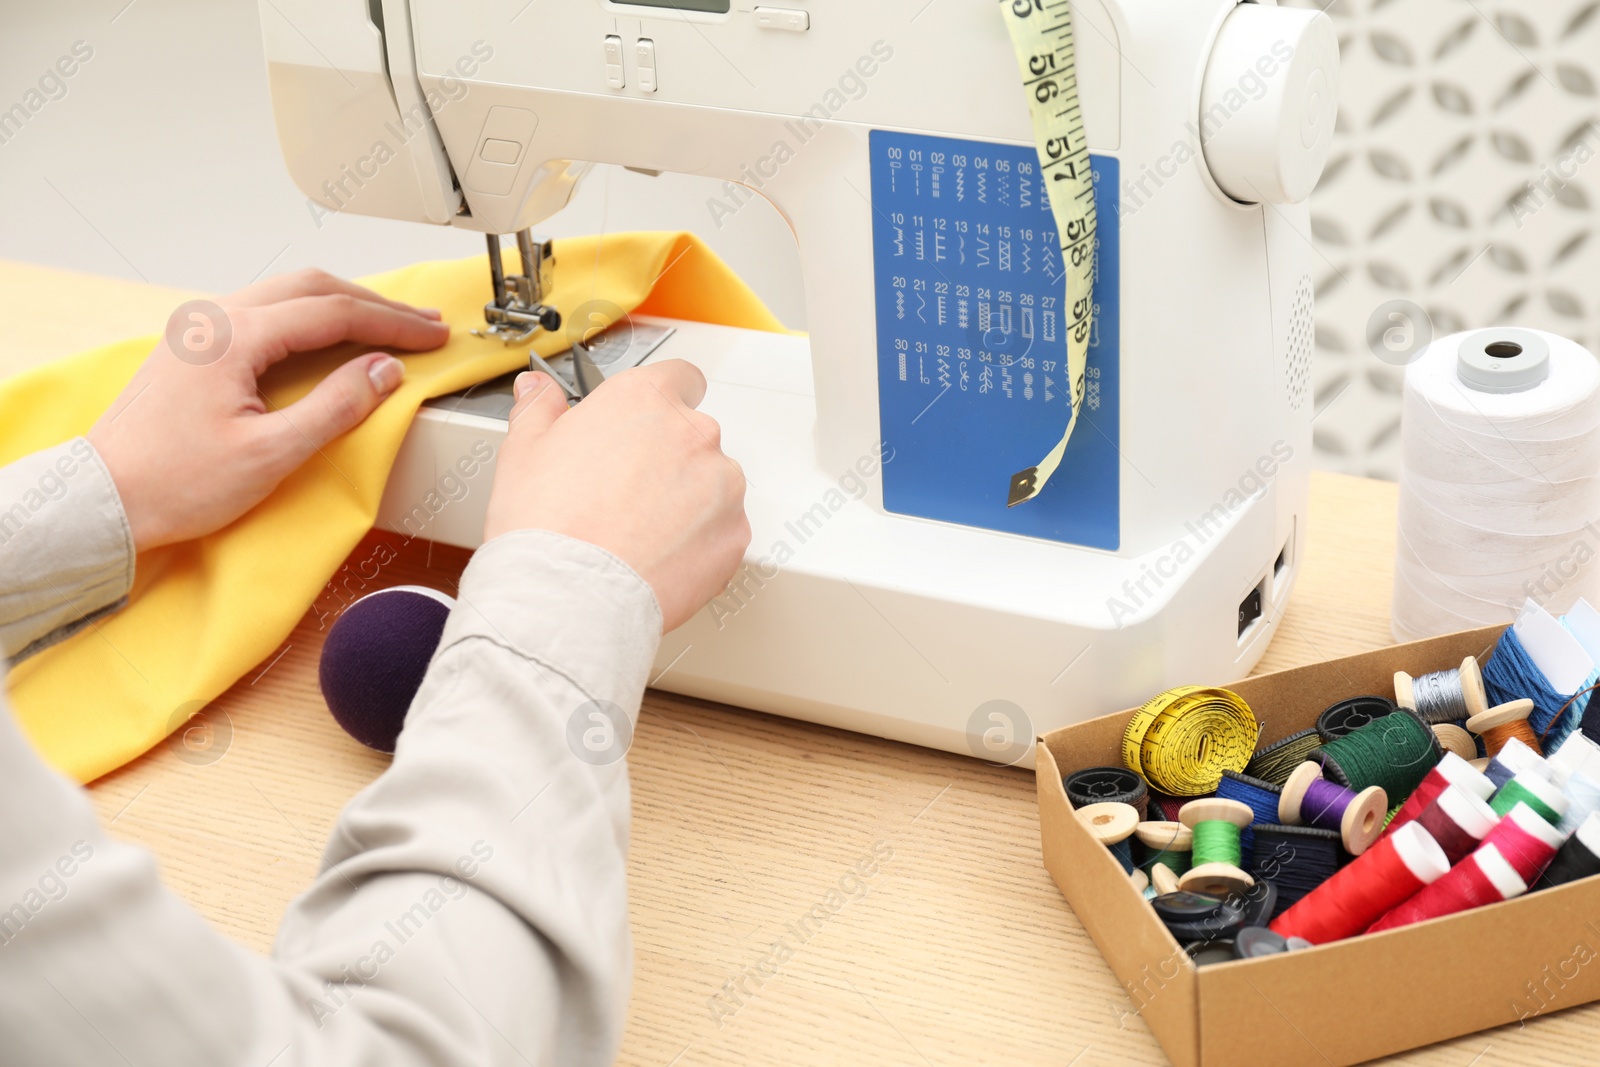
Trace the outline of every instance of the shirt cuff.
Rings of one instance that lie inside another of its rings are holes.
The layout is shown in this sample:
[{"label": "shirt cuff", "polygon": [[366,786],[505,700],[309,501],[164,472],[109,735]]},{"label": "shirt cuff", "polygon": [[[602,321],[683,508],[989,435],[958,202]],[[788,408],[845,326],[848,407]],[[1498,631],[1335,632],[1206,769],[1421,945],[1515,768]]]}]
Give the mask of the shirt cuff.
[{"label": "shirt cuff", "polygon": [[124,605],[134,580],[136,556],[131,533],[117,489],[99,454],[85,438],[80,437],[23,458],[0,470],[0,644],[15,662],[65,639],[98,618]]},{"label": "shirt cuff", "polygon": [[663,618],[653,590],[634,570],[616,556],[592,544],[546,530],[522,530],[501,535],[479,548],[462,574],[456,605],[447,623],[435,659],[459,642],[479,638],[498,644],[566,678],[590,700],[613,702],[635,719],[661,637]]}]

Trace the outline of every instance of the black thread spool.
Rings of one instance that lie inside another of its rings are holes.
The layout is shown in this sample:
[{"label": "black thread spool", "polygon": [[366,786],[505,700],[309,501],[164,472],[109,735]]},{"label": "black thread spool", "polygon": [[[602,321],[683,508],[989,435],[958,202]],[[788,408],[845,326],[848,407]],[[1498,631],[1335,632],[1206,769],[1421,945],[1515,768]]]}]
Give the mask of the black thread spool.
[{"label": "black thread spool", "polygon": [[1538,880],[1535,888],[1544,889],[1600,874],[1600,811],[1589,815],[1576,831],[1561,847],[1552,861]]},{"label": "black thread spool", "polygon": [[1375,695],[1363,695],[1340,700],[1328,707],[1317,719],[1315,730],[1324,742],[1332,741],[1397,710],[1397,705],[1387,698]]},{"label": "black thread spool", "polygon": [[1277,901],[1272,917],[1276,917],[1331,877],[1343,863],[1345,857],[1338,832],[1318,828],[1270,824],[1254,826],[1255,842],[1252,873],[1256,878],[1272,883],[1277,889]]},{"label": "black thread spool", "polygon": [[1141,822],[1147,817],[1149,804],[1148,787],[1141,776],[1123,767],[1104,766],[1083,769],[1066,776],[1062,782],[1070,804],[1075,809],[1094,803],[1125,803],[1137,808]]}]

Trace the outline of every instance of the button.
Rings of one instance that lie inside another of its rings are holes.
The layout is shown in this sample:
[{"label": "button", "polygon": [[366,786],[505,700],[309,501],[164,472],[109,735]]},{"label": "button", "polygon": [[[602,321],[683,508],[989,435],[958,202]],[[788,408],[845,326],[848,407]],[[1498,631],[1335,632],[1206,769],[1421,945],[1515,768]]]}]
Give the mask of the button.
[{"label": "button", "polygon": [[611,88],[618,89],[625,87],[625,80],[623,64],[623,50],[621,36],[612,34],[605,36],[603,40],[607,83]]},{"label": "button", "polygon": [[521,145],[516,142],[500,139],[490,138],[485,140],[480,151],[480,157],[488,162],[504,164],[515,164],[521,152]]},{"label": "button", "polygon": [[645,92],[655,92],[657,88],[656,55],[654,40],[641,38],[636,43],[636,56],[639,79],[638,89]]},{"label": "button", "polygon": [[[524,146],[530,143],[538,124],[538,115],[526,109],[497,105],[490,108],[476,141],[479,146],[461,177],[462,186],[467,190],[492,196],[507,196],[514,187]],[[510,154],[512,161],[503,161]]]},{"label": "button", "polygon": [[791,31],[806,31],[809,27],[809,13],[801,10],[757,6],[754,10],[758,26],[768,29]]}]

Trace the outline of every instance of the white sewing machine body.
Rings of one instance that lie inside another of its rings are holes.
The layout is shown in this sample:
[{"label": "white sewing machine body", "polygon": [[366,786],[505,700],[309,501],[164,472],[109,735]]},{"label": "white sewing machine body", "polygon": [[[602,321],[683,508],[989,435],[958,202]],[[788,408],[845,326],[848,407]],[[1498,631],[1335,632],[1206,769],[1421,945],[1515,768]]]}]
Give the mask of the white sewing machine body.
[{"label": "white sewing machine body", "polygon": [[[808,338],[684,322],[634,321],[675,329],[649,356],[694,361],[711,383],[702,408],[723,424],[725,449],[746,468],[753,544],[728,593],[662,641],[657,687],[943,749],[1016,760],[981,740],[994,724],[1041,731],[1140,702],[1171,684],[1223,682],[1246,674],[1270,641],[1303,552],[1310,459],[1310,243],[1304,203],[1240,204],[1217,184],[1268,190],[1260,199],[1302,200],[1321,168],[1336,89],[1325,16],[1251,6],[1240,32],[1232,1],[1083,0],[1073,5],[1083,112],[1097,173],[1100,261],[1090,397],[1059,471],[1036,500],[1006,508],[1007,475],[1044,455],[1066,424],[1064,346],[1053,318],[1062,275],[1046,271],[1055,225],[1039,191],[1030,121],[1009,37],[992,0],[889,3],[825,0],[705,13],[576,0],[510,22],[449,0],[384,0],[382,31],[369,22],[365,0],[277,0],[262,7],[276,117],[289,169],[306,195],[335,208],[509,234],[559,211],[591,162],[726,180],[729,203],[765,196],[797,234],[811,331]],[[402,449],[378,518],[381,527],[467,546],[479,543],[485,492],[475,489],[419,524],[417,508],[459,458],[505,434],[493,387],[469,405],[450,400],[425,407]],[[415,128],[400,113],[420,103],[431,121]],[[388,162],[358,166],[387,137]]]}]

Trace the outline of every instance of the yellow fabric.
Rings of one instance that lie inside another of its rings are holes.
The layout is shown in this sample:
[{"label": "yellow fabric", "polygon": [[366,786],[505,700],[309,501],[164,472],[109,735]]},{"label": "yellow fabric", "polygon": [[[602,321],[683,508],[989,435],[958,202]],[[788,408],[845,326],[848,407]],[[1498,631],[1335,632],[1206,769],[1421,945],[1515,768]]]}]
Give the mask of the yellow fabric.
[{"label": "yellow fabric", "polygon": [[[162,740],[198,703],[215,698],[280,645],[363,535],[372,527],[390,467],[413,416],[423,401],[523,366],[527,349],[469,335],[481,322],[490,282],[484,258],[420,264],[362,280],[389,298],[440,309],[453,328],[449,344],[433,353],[405,354],[407,381],[361,427],[327,447],[248,514],[215,535],[141,554],[127,608],[19,665],[9,675],[10,698],[24,729],[46,760],[83,782],[126,763]],[[772,331],[783,327],[746,286],[697,238],[689,234],[637,233],[557,241],[553,291],[548,298],[566,317],[590,301],[606,301],[628,311]],[[85,433],[124,387],[157,339],[144,337],[99,348],[44,366],[0,385],[0,464]],[[351,351],[290,358],[263,379],[263,390],[275,407],[296,401]],[[541,336],[536,348],[546,357],[566,347],[565,331]],[[514,249],[507,249],[506,268],[516,270]]]}]

